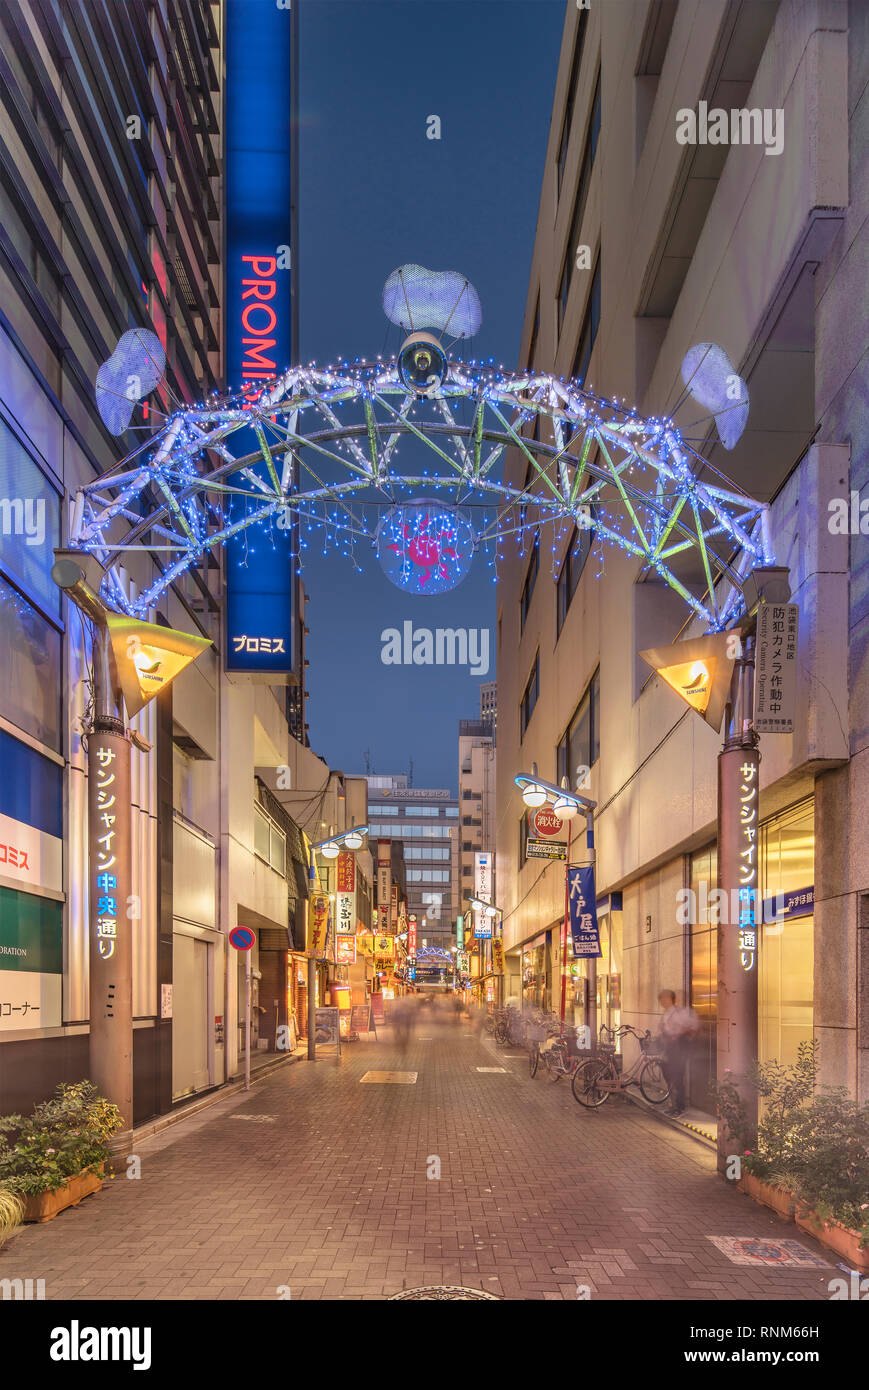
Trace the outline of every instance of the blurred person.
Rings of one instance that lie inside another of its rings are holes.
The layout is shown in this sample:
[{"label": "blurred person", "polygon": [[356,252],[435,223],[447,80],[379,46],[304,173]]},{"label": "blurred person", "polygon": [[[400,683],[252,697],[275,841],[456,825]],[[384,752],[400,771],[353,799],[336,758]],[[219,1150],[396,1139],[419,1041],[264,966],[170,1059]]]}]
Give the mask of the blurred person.
[{"label": "blurred person", "polygon": [[701,1028],[700,1018],[691,1006],[677,1006],[675,992],[669,988],[659,991],[658,999],[663,1011],[660,1028],[663,1056],[662,1066],[670,1089],[670,1102],[666,1110],[673,1116],[681,1115],[687,1107],[687,1076],[695,1040]]}]

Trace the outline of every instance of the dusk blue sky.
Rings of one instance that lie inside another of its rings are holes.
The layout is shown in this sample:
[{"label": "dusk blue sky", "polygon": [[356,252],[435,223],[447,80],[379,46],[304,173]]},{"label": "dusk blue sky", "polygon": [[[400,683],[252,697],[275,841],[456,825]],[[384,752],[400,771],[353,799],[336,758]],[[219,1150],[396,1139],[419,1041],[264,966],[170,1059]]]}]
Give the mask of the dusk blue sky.
[{"label": "dusk blue sky", "polygon": [[[304,0],[300,7],[300,243],[298,248],[301,361],[325,362],[395,351],[404,335],[383,316],[380,293],[390,271],[407,262],[460,271],[477,287],[483,306],[482,332],[465,346],[465,356],[516,366],[565,7],[564,0]],[[434,598],[406,595],[385,579],[373,550],[362,556],[363,575],[342,557],[323,557],[312,536],[303,571],[308,593],[309,720],[312,747],[345,773],[364,771],[364,752],[370,750],[372,772],[404,772],[413,759],[415,785],[456,787],[458,720],[478,717],[480,680],[494,680],[496,592],[491,570],[478,556],[467,579],[453,592]],[[467,667],[383,665],[380,633],[408,620],[416,627],[489,628],[492,667],[485,678],[469,676]],[[441,118],[441,140],[426,139],[426,118],[434,113]]]}]

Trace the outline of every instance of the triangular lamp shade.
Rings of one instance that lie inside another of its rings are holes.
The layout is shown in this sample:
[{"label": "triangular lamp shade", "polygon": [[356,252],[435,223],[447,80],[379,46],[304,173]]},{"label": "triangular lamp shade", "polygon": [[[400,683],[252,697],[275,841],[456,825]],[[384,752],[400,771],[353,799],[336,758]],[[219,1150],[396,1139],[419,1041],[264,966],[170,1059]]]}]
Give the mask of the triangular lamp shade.
[{"label": "triangular lamp shade", "polygon": [[125,615],[108,614],[106,619],[120,685],[128,715],[131,719],[155,696],[168,686],[174,678],[212,644],[210,640],[159,625],[146,623]]},{"label": "triangular lamp shade", "polygon": [[730,653],[740,645],[733,642],[733,633],[721,633],[684,641],[665,647],[649,649],[638,653],[688,705],[703,717],[716,731],[720,731],[722,720],[730,689],[734,658]]}]

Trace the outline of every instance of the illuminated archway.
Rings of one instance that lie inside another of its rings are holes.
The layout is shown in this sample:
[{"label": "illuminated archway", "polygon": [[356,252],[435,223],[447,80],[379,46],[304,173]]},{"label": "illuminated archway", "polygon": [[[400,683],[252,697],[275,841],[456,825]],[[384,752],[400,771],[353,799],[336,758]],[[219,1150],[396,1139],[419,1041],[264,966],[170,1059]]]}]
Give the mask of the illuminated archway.
[{"label": "illuminated archway", "polygon": [[[490,366],[449,362],[443,384],[422,395],[403,385],[394,360],[291,368],[262,388],[179,409],[135,453],[77,494],[70,545],[94,554],[107,569],[102,598],[110,607],[142,616],[183,572],[239,531],[266,521],[286,529],[295,521],[323,528],[356,557],[364,542],[376,547],[381,515],[423,494],[459,511],[472,505],[485,513],[473,532],[473,545],[503,547],[508,537],[532,533],[549,524],[592,531],[596,543],[621,547],[669,585],[712,632],[734,622],[742,605],[740,581],[753,566],[772,563],[767,507],[742,493],[704,480],[707,462],[688,445],[670,418],[645,418],[574,383],[536,372],[512,374]],[[136,550],[161,558],[161,572],[135,600],[127,599],[115,567]],[[500,469],[507,449],[515,449],[527,464],[522,488],[504,483]],[[414,440],[429,468],[397,468],[399,446]],[[241,435],[246,451],[235,457],[229,445]]]}]

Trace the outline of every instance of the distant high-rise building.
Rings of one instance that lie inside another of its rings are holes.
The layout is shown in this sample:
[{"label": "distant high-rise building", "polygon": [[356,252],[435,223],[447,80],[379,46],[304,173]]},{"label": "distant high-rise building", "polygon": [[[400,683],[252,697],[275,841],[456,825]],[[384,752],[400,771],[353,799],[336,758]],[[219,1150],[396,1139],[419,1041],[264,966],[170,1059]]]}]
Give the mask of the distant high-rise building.
[{"label": "distant high-rise building", "polygon": [[424,936],[436,944],[453,935],[458,895],[459,802],[448,789],[409,788],[407,774],[368,776],[368,795],[369,833],[372,839],[389,839],[403,844],[409,914],[416,914],[419,940]]},{"label": "distant high-rise building", "polygon": [[497,681],[480,684],[480,719],[491,721],[493,738],[497,727]]},{"label": "distant high-rise building", "polygon": [[[494,728],[491,719],[486,718],[478,720],[462,720],[459,724],[458,756],[460,821],[460,849],[459,860],[460,912],[466,912],[465,935],[466,948],[478,957],[473,971],[477,976],[485,974],[490,961],[487,951],[477,951],[474,938],[472,917],[467,915],[466,900],[479,892],[491,902],[497,902],[494,867],[495,829],[495,751]],[[478,881],[479,855],[489,855],[488,891]]]}]

